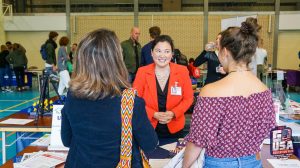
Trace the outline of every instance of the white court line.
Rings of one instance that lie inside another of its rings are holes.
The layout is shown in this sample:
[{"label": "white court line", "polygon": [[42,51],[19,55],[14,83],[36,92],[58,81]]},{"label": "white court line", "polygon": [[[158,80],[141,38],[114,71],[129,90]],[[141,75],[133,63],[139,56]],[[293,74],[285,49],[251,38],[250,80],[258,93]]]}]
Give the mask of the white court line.
[{"label": "white court line", "polygon": [[19,110],[7,110],[4,112],[16,111],[21,111]]},{"label": "white court line", "polygon": [[0,114],[2,112],[5,112],[6,111],[14,108],[20,106],[29,102],[37,100],[39,97],[40,96],[38,96],[34,98],[20,103],[7,108],[2,110],[0,110]]},{"label": "white court line", "polygon": [[27,101],[29,99],[24,99],[26,100],[0,100],[1,101]]}]

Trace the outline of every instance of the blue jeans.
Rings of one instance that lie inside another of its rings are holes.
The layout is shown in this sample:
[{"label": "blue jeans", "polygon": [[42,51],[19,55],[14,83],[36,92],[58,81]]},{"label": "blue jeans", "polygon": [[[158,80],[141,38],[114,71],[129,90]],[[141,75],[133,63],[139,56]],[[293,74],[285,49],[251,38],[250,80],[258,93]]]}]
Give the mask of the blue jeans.
[{"label": "blue jeans", "polygon": [[10,69],[10,65],[6,65],[5,70],[7,72],[5,72],[8,77],[8,80],[6,84],[8,85],[6,86],[12,86],[12,75],[13,77],[12,72],[13,72],[11,68]]},{"label": "blue jeans", "polygon": [[5,68],[0,68],[0,86],[3,87],[4,87],[4,82],[5,78],[4,78],[6,70]]},{"label": "blue jeans", "polygon": [[52,67],[45,67],[45,74],[48,75],[55,74],[56,76],[56,73],[54,72]]},{"label": "blue jeans", "polygon": [[261,160],[257,160],[255,155],[246,156],[237,158],[218,158],[212,157],[205,155],[205,159],[204,168],[262,168],[262,164]]}]

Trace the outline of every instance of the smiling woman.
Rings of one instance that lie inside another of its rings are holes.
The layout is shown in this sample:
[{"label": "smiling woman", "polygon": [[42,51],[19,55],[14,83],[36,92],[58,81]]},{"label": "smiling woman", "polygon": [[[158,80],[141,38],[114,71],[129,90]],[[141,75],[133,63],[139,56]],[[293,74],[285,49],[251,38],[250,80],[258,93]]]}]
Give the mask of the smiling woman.
[{"label": "smiling woman", "polygon": [[144,98],[146,105],[146,109],[148,117],[158,136],[163,138],[168,137],[176,138],[183,137],[183,130],[185,119],[184,114],[193,102],[193,93],[188,71],[185,66],[174,64],[170,62],[173,55],[174,45],[170,36],[166,35],[162,35],[153,40],[151,51],[154,63],[150,64],[150,65],[139,68],[134,82],[132,87],[136,88],[140,97]]}]

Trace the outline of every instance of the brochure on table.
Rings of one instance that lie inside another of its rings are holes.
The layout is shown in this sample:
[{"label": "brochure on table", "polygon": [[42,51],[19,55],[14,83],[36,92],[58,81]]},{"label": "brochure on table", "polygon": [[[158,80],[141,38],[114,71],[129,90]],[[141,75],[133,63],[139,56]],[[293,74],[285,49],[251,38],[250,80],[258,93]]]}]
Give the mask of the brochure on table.
[{"label": "brochure on table", "polygon": [[53,109],[52,124],[50,140],[50,147],[49,145],[48,150],[67,150],[70,148],[65,147],[62,142],[61,137],[61,111],[63,107],[63,105],[53,105]]}]

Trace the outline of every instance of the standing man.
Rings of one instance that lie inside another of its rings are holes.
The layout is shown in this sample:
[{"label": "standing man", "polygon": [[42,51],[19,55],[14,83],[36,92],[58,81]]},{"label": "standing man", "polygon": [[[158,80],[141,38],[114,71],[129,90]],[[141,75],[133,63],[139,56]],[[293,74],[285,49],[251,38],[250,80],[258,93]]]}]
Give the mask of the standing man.
[{"label": "standing man", "polygon": [[12,50],[12,42],[11,41],[7,41],[6,44],[8,51],[11,52]]},{"label": "standing man", "polygon": [[45,64],[45,68],[46,72],[48,75],[52,74],[57,70],[56,63],[57,63],[55,49],[57,48],[57,44],[56,42],[58,35],[58,33],[54,31],[51,31],[49,34],[49,39],[45,42],[46,46],[47,60],[46,58]]},{"label": "standing man", "polygon": [[131,84],[134,80],[136,72],[140,65],[141,55],[141,46],[139,42],[138,43],[138,39],[140,35],[140,31],[138,27],[133,27],[131,30],[129,39],[122,42],[121,44],[123,52],[124,61],[127,69],[129,73],[129,81]]},{"label": "standing man", "polygon": [[149,32],[151,40],[150,42],[143,46],[141,53],[141,66],[145,66],[149,64],[153,63],[153,59],[151,53],[152,42],[156,37],[160,36],[161,32],[160,28],[158,26],[154,26],[150,28],[149,27]]}]

